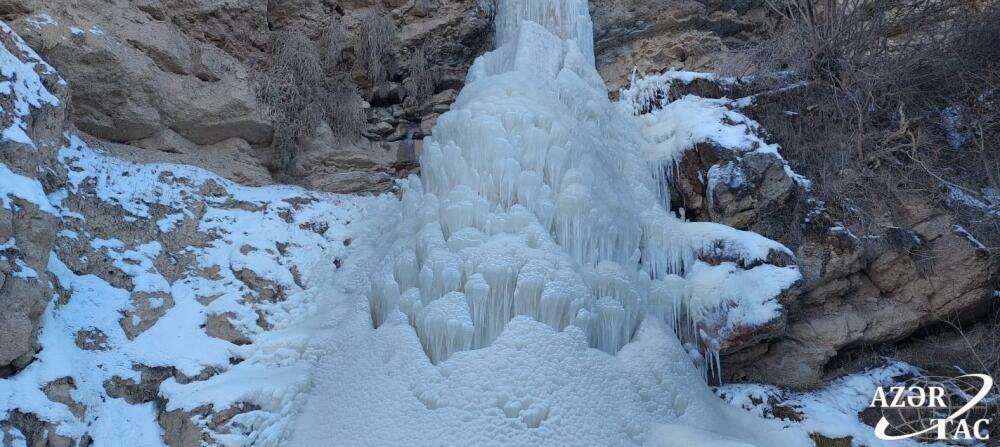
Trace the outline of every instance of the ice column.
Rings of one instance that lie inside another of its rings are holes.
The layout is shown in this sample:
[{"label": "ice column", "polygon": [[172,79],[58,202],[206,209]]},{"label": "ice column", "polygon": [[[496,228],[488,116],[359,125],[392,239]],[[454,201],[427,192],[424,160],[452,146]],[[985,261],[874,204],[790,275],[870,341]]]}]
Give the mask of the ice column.
[{"label": "ice column", "polygon": [[373,321],[378,327],[397,309],[413,325],[431,361],[437,363],[462,350],[481,348],[493,342],[516,315],[527,315],[560,331],[573,324],[585,330],[592,346],[613,354],[628,343],[646,312],[678,327],[685,291],[683,275],[696,258],[693,244],[682,230],[682,223],[660,204],[657,182],[642,155],[645,143],[632,118],[610,102],[594,64],[592,25],[586,0],[500,0],[496,13],[497,49],[478,58],[470,70],[466,85],[448,113],[442,115],[423,148],[421,176],[408,179],[403,197],[404,217],[392,255],[372,278],[369,298]]}]

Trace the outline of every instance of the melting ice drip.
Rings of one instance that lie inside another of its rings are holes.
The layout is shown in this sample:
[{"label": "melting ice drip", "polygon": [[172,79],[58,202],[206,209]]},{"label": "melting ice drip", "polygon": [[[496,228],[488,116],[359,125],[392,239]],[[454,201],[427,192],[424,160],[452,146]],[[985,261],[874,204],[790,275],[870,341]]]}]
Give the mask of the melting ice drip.
[{"label": "melting ice drip", "polygon": [[645,143],[630,116],[610,102],[594,64],[592,26],[586,0],[501,0],[496,12],[497,50],[479,57],[470,70],[466,85],[450,111],[442,116],[424,146],[421,178],[410,177],[403,197],[404,227],[393,254],[372,279],[369,303],[376,328],[392,318],[405,319],[414,327],[432,363],[441,362],[456,352],[490,345],[515,315],[527,315],[560,331],[572,324],[586,332],[591,346],[613,354],[629,341],[644,315],[665,320],[708,351],[717,353],[720,327],[708,327],[704,322],[731,307],[729,294],[697,293],[699,272],[713,272],[699,277],[726,282],[733,278],[696,259],[706,250],[730,250],[745,258],[764,258],[775,243],[748,235],[736,242],[726,226],[685,223],[662,208],[657,181],[641,154]]}]

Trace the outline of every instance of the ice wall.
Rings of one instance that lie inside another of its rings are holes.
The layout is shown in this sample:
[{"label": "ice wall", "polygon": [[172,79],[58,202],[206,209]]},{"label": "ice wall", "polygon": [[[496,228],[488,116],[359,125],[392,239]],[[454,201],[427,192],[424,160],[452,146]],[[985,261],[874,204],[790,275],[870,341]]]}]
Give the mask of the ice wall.
[{"label": "ice wall", "polygon": [[[734,273],[722,266],[711,266],[698,260],[703,253],[723,251],[730,258],[752,263],[766,259],[770,250],[788,250],[756,234],[739,232],[719,225],[685,223],[663,208],[657,181],[643,155],[650,145],[638,130],[635,118],[610,102],[594,64],[592,25],[585,0],[502,0],[497,9],[497,50],[477,58],[451,111],[442,116],[424,146],[421,177],[408,179],[403,199],[405,223],[394,254],[373,278],[369,298],[374,324],[379,327],[394,312],[402,312],[413,326],[431,360],[437,363],[458,351],[490,345],[516,315],[526,315],[561,331],[569,325],[581,327],[592,346],[613,354],[629,342],[644,315],[663,319],[679,330],[683,320],[695,349],[718,350],[719,321],[727,325],[729,310],[749,306],[731,287],[718,287],[719,293],[696,293],[686,276],[696,272],[699,277],[724,281]],[[755,310],[757,319],[780,313],[780,304]]]}]

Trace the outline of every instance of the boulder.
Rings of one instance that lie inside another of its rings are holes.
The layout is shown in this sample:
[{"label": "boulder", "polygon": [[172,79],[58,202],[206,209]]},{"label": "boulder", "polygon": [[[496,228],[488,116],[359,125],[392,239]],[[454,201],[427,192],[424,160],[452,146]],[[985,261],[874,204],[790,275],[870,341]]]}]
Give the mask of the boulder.
[{"label": "boulder", "polygon": [[266,143],[270,138],[271,124],[258,113],[247,68],[230,54],[209,43],[188,37],[171,20],[166,9],[157,2],[112,2],[85,1],[25,5],[30,11],[12,20],[12,26],[53,65],[73,88],[72,120],[78,128],[99,138],[120,142],[147,139],[168,128],[198,144],[212,144],[230,138],[238,137],[253,143]]}]

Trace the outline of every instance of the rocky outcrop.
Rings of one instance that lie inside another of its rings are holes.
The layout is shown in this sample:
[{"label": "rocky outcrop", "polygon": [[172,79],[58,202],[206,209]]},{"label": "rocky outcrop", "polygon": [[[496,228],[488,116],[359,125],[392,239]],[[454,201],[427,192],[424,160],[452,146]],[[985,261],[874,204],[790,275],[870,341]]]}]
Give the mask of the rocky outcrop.
[{"label": "rocky outcrop", "polygon": [[716,71],[725,67],[725,51],[738,47],[751,38],[766,32],[771,22],[765,3],[752,0],[731,2],[686,0],[667,2],[648,0],[621,2],[610,0],[591,0],[591,11],[595,24],[595,45],[598,67],[611,92],[627,86],[634,69],[641,73],[653,73],[675,68],[698,71]]},{"label": "rocky outcrop", "polygon": [[246,67],[228,53],[213,45],[187,37],[171,20],[168,9],[159,2],[80,2],[22,2],[25,12],[9,17],[14,28],[74,86],[72,119],[78,128],[97,137],[117,142],[136,141],[154,137],[169,130],[196,144],[214,144],[229,138],[241,138],[251,143],[264,143],[270,139],[270,124],[258,114]]},{"label": "rocky outcrop", "polygon": [[[318,42],[332,26],[341,31],[343,62],[349,68],[356,58],[353,46],[364,15],[375,13],[389,17],[395,29],[386,66],[387,82],[374,85],[357,66],[350,72],[365,98],[368,123],[359,142],[345,143],[331,138],[320,128],[286,180],[333,192],[383,192],[393,188],[393,179],[410,173],[420,149],[420,141],[455,98],[473,59],[491,45],[491,25],[475,0],[430,3],[428,8],[407,2],[300,0],[294,1],[208,0],[121,1],[47,2],[20,0],[0,5],[0,14],[73,85],[71,119],[76,128],[103,141],[135,147],[139,158],[170,160],[202,166],[242,183],[261,184],[273,182],[265,169],[273,123],[260,113],[253,86],[253,68],[268,56],[270,32],[293,28]],[[415,95],[410,78],[419,63],[431,72],[430,94]],[[158,156],[139,149],[166,151],[183,156]],[[237,159],[237,170],[224,161]]]},{"label": "rocky outcrop", "polygon": [[37,336],[41,314],[54,294],[51,276],[47,273],[49,256],[59,229],[59,219],[44,195],[43,185],[51,188],[57,184],[63,171],[54,162],[63,127],[68,95],[66,85],[59,75],[5,25],[0,22],[0,55],[4,68],[3,79],[5,86],[0,95],[0,104],[4,113],[0,116],[3,138],[0,144],[0,248],[0,377],[4,377],[26,366],[39,348]]},{"label": "rocky outcrop", "polygon": [[831,222],[820,213],[813,213],[805,225],[807,230],[796,252],[807,283],[797,305],[790,310],[788,330],[784,336],[765,346],[757,347],[760,352],[747,358],[739,358],[729,364],[733,379],[762,379],[773,383],[800,388],[815,385],[826,376],[824,368],[837,355],[853,348],[884,345],[903,340],[919,330],[950,322],[974,321],[987,313],[995,298],[993,292],[1000,280],[1000,260],[982,247],[969,240],[948,211],[929,205],[925,198],[914,197],[902,204],[909,218],[898,223],[901,227],[892,229],[871,248],[844,228]]},{"label": "rocky outcrop", "polygon": [[[407,175],[415,170],[424,137],[429,135],[440,114],[446,111],[455,98],[475,57],[488,49],[492,43],[492,26],[475,0],[464,0],[455,2],[430,2],[428,10],[421,10],[412,2],[387,2],[381,13],[373,2],[340,3],[313,1],[272,2],[268,10],[268,20],[273,29],[292,28],[318,40],[327,28],[336,27],[343,31],[346,56],[343,63],[352,64],[358,49],[352,47],[366,14],[380,13],[391,19],[396,32],[386,66],[386,82],[374,85],[356,65],[350,72],[366,100],[368,123],[361,141],[340,145],[323,125],[309,141],[302,142],[303,153],[296,160],[292,175],[311,187],[326,191],[351,193],[388,191],[394,187],[393,179]],[[431,84],[426,94],[418,95],[413,86],[414,67],[423,64],[430,73]]]},{"label": "rocky outcrop", "polygon": [[[846,226],[833,220],[823,204],[811,198],[808,181],[798,176],[775,151],[735,150],[707,141],[695,144],[679,157],[670,182],[671,206],[692,220],[714,222],[756,232],[793,248],[803,280],[782,302],[787,310],[787,325],[780,327],[767,326],[750,331],[743,341],[723,351],[723,371],[728,381],[761,381],[796,388],[806,388],[823,383],[834,358],[860,347],[886,346],[946,321],[974,321],[983,316],[995,300],[994,291],[1000,281],[1000,260],[957,223],[953,212],[924,195],[914,193],[898,198],[896,219],[882,223],[888,228],[881,234],[856,235]],[[702,78],[685,85],[683,81],[673,81],[655,107],[660,107],[690,91],[718,98],[734,92],[738,85],[723,82],[710,89]],[[751,124],[746,132],[759,131]]]}]

